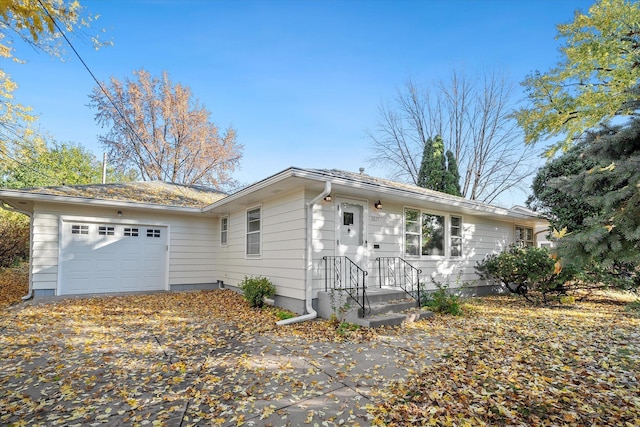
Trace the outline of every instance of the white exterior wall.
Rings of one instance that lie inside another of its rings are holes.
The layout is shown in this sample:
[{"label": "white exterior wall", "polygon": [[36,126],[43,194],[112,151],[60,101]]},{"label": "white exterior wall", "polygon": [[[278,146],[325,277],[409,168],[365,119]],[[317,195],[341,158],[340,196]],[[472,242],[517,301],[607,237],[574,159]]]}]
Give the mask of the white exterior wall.
[{"label": "white exterior wall", "polygon": [[[487,254],[499,252],[514,242],[514,221],[501,221],[491,218],[455,213],[451,214],[440,209],[431,209],[425,206],[406,205],[385,203],[380,211],[373,207],[375,200],[369,199],[368,204],[368,213],[365,217],[366,242],[366,262],[362,265],[368,270],[367,287],[377,287],[379,283],[379,275],[377,257],[401,257],[414,266],[422,270],[421,281],[429,289],[435,288],[429,277],[454,287],[458,286],[457,279],[460,271],[460,282],[470,282],[474,285],[484,285],[479,282],[475,269],[476,262],[482,260]],[[406,256],[404,252],[404,211],[405,207],[445,216],[445,240],[449,240],[449,215],[461,217],[463,225],[463,257],[436,256],[428,257]],[[321,202],[314,210],[313,233],[313,280],[314,298],[317,297],[317,292],[325,288],[325,272],[322,257],[335,255],[336,245],[336,196],[333,203]]]},{"label": "white exterior wall", "polygon": [[[236,286],[247,276],[265,276],[273,282],[277,290],[277,296],[301,300],[305,300],[305,262],[306,222],[304,195],[302,189],[296,191],[270,198],[230,212],[228,216],[228,245],[220,245],[220,220],[215,221],[216,238],[215,261],[219,279],[232,286]],[[261,206],[261,256],[246,256],[247,210]]]},{"label": "white exterior wall", "polygon": [[[183,215],[165,212],[134,211],[123,208],[99,208],[87,206],[74,206],[72,210],[66,205],[42,204],[34,206],[34,220],[32,240],[33,249],[32,268],[32,282],[34,291],[49,291],[57,289],[58,276],[59,232],[60,217],[82,220],[96,219],[109,222],[151,224],[167,226],[169,233],[169,265],[168,274],[169,286],[213,283],[218,279],[213,260],[216,238],[214,225],[215,219],[209,216]],[[116,214],[119,209],[125,214],[120,219]]]}]

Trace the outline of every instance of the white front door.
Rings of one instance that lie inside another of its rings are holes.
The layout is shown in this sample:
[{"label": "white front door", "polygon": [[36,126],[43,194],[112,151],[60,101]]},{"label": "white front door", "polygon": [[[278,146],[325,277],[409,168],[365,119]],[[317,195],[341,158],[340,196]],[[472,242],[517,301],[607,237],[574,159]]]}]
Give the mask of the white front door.
[{"label": "white front door", "polygon": [[346,256],[354,262],[364,268],[366,259],[366,231],[364,219],[366,211],[364,203],[350,200],[344,200],[337,203],[337,256]]}]

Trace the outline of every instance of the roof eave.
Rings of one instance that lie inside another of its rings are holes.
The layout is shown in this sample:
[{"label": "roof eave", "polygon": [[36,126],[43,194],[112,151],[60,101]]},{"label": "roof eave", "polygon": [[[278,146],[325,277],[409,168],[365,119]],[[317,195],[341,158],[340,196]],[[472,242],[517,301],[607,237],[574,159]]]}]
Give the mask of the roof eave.
[{"label": "roof eave", "polygon": [[33,193],[17,190],[0,190],[0,199],[7,198],[28,200],[34,202],[43,202],[82,205],[88,205],[104,207],[110,207],[167,211],[198,214],[202,213],[202,208],[155,204],[103,199],[93,198],[64,196],[40,193]]},{"label": "roof eave", "polygon": [[241,198],[246,195],[289,178],[300,178],[323,182],[329,181],[335,185],[340,185],[372,191],[384,194],[394,195],[398,197],[409,197],[423,201],[449,206],[454,206],[463,211],[505,218],[532,221],[541,220],[536,216],[508,209],[472,201],[462,198],[452,198],[438,196],[437,194],[431,195],[420,192],[369,183],[352,179],[338,177],[313,170],[291,167],[283,171],[258,182],[203,208],[203,212],[207,212]]}]

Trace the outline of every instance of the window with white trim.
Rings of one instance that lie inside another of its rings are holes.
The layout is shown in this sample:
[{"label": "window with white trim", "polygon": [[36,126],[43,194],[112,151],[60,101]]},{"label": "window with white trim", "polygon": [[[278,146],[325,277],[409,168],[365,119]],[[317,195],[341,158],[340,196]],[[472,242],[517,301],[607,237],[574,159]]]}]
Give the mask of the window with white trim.
[{"label": "window with white trim", "polygon": [[454,216],[450,216],[450,257],[458,257],[462,256],[462,218]]},{"label": "window with white trim", "polygon": [[137,228],[124,227],[124,236],[127,237],[138,237],[139,233],[139,229]]},{"label": "window with white trim", "polygon": [[161,237],[161,233],[160,229],[148,229],[150,228],[146,229],[146,236],[149,237],[155,238],[159,238]]},{"label": "window with white trim", "polygon": [[229,218],[227,217],[222,217],[220,220],[220,244],[223,245],[227,245],[228,243],[228,222]]},{"label": "window with white trim", "polygon": [[445,256],[458,257],[462,257],[462,218],[457,216],[452,216],[425,211],[419,209],[405,208],[404,212],[405,244],[405,255],[418,257],[423,256],[436,256],[441,257]]},{"label": "window with white trim", "polygon": [[420,243],[421,239],[420,226],[420,211],[411,209],[405,209],[405,254],[409,255],[420,256]]},{"label": "window with white trim", "polygon": [[422,237],[421,254],[426,256],[435,255],[444,256],[445,254],[444,228],[445,216],[437,215],[426,213],[422,213],[422,223],[421,227],[422,231],[421,239]]},{"label": "window with white trim", "polygon": [[71,234],[75,234],[88,235],[89,233],[89,229],[88,225],[82,225],[74,224],[72,225],[71,226]]},{"label": "window with white trim", "polygon": [[533,228],[531,227],[520,226],[516,225],[515,228],[515,245],[522,247],[531,247],[535,246],[534,241],[534,235]]},{"label": "window with white trim", "polygon": [[98,235],[102,235],[113,236],[115,233],[115,228],[110,226],[99,226],[98,229]]},{"label": "window with white trim", "polygon": [[246,226],[246,255],[251,256],[259,256],[261,253],[261,208],[259,207],[248,210],[246,214],[247,221]]}]

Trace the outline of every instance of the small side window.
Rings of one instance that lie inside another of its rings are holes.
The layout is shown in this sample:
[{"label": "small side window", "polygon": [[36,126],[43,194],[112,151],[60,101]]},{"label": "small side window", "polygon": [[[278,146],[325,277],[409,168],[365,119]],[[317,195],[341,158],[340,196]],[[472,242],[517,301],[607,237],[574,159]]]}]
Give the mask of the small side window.
[{"label": "small side window", "polygon": [[228,243],[228,217],[222,217],[220,221],[220,244],[223,245],[227,245]]}]

